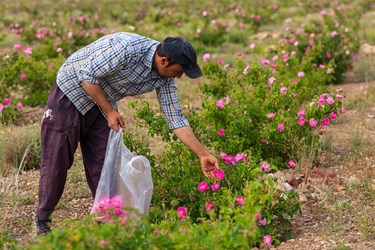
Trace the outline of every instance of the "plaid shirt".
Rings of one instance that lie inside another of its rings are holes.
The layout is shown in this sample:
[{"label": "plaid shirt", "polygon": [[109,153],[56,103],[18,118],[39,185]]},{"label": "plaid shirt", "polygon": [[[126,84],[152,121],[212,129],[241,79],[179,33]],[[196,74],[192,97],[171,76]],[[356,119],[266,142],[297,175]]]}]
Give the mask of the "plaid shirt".
[{"label": "plaid shirt", "polygon": [[116,110],[117,108],[117,101],[127,96],[132,96],[156,90],[161,109],[167,121],[169,128],[173,129],[190,125],[188,120],[183,117],[180,105],[178,101],[176,84],[173,78],[165,79],[160,78],[156,71],[152,69],[152,63],[156,48],[159,42],[136,34],[122,32],[105,36],[72,54],[62,66],[59,71],[57,77],[57,83],[59,87],[63,92],[83,115],[93,107],[95,103],[86,92],[82,86],[83,82],[100,85],[107,99]]}]

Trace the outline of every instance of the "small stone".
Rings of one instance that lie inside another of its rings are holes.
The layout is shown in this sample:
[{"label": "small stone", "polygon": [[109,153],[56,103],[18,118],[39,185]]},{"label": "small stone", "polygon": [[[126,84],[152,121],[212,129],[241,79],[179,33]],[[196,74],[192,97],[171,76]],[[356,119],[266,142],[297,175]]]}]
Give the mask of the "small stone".
[{"label": "small stone", "polygon": [[284,182],[283,185],[286,192],[290,192],[294,190],[294,189],[291,185],[286,182]]},{"label": "small stone", "polygon": [[354,237],[350,237],[348,241],[350,243],[355,243],[359,240],[358,239]]},{"label": "small stone", "polygon": [[265,32],[260,32],[258,33],[253,36],[254,41],[255,40],[258,40],[262,41],[269,37],[269,33]]},{"label": "small stone", "polygon": [[302,203],[307,202],[307,198],[306,197],[303,193],[299,193],[299,201]]},{"label": "small stone", "polygon": [[311,191],[309,189],[305,188],[299,188],[301,189],[297,189],[294,191],[306,194],[307,193],[311,193]]},{"label": "small stone", "polygon": [[359,182],[358,178],[353,175],[349,177],[348,182],[352,184],[353,183],[358,183]]},{"label": "small stone", "polygon": [[375,54],[375,46],[371,45],[367,43],[365,43],[360,47],[360,51],[365,55]]},{"label": "small stone", "polygon": [[344,191],[346,190],[341,190],[343,191],[339,191],[338,193],[340,196],[344,196],[346,192]]}]

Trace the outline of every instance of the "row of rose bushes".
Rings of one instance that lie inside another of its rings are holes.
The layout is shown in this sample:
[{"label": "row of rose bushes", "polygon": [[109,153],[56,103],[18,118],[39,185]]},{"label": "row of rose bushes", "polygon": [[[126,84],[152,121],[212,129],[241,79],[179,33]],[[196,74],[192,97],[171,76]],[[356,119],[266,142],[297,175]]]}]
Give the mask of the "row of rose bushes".
[{"label": "row of rose bushes", "polygon": [[[203,98],[202,107],[198,112],[188,109],[187,114],[192,125],[206,145],[217,150],[223,155],[234,155],[251,150],[251,154],[262,159],[271,159],[278,169],[286,165],[286,160],[298,159],[299,145],[303,143],[315,148],[311,143],[319,141],[315,139],[318,134],[315,130],[324,131],[325,126],[336,121],[338,116],[346,112],[342,104],[344,96],[340,88],[334,93],[327,93],[327,86],[344,73],[337,65],[342,64],[344,68],[351,67],[350,54],[350,49],[357,49],[355,39],[348,39],[355,35],[346,25],[334,25],[334,31],[330,30],[331,26],[323,24],[340,20],[333,12],[328,18],[323,10],[321,23],[314,23],[296,31],[288,31],[286,35],[289,39],[281,39],[280,43],[275,45],[272,53],[266,54],[263,60],[247,62],[243,60],[246,56],[242,52],[237,53],[237,64],[229,65],[219,58],[213,58],[209,53],[202,56],[204,74],[207,80],[200,84],[202,90],[207,98]],[[155,118],[155,113],[150,114],[150,109],[147,104],[137,105],[139,118],[144,119],[150,126],[149,130],[151,135],[160,135],[164,140],[169,141],[169,132],[162,120],[161,116]],[[302,39],[308,37],[307,48]],[[339,61],[341,55],[348,55],[345,59]],[[302,46],[303,54],[298,53]],[[310,34],[308,30],[316,30]],[[316,27],[320,27],[319,34]]]},{"label": "row of rose bushes", "polygon": [[23,104],[20,102],[16,103],[18,104],[13,104],[11,98],[6,98],[1,102],[0,103],[0,124],[3,123],[7,124],[8,123],[12,124],[13,123],[15,122],[17,118],[21,115],[21,111],[23,108]]},{"label": "row of rose bushes", "polygon": [[[292,14],[305,14],[317,12],[320,7],[310,2],[292,1],[263,1],[262,3],[221,1],[213,3],[209,1],[203,2],[191,9],[197,3],[192,0],[181,3],[153,1],[142,3],[138,1],[119,2],[97,1],[88,1],[77,3],[72,2],[66,3],[44,3],[30,4],[26,2],[21,2],[15,5],[10,1],[4,0],[4,7],[0,12],[0,20],[6,31],[19,35],[29,44],[37,41],[41,43],[52,42],[60,45],[68,55],[91,40],[92,41],[97,37],[112,31],[112,27],[120,27],[125,31],[134,31],[138,33],[156,36],[160,39],[164,38],[164,30],[185,37],[194,38],[197,43],[206,46],[219,46],[224,42],[247,43],[249,35],[255,32],[262,25],[283,20]],[[321,3],[327,6],[330,1],[326,0]],[[38,11],[46,7],[50,11]],[[124,12],[124,7],[130,10]],[[71,9],[77,10],[72,13]],[[299,8],[294,8],[298,4]]]},{"label": "row of rose bushes", "polygon": [[[55,79],[56,73],[60,66],[69,55],[75,51],[102,36],[115,31],[107,27],[100,17],[106,17],[99,9],[93,10],[92,6],[84,6],[88,11],[87,15],[72,16],[64,12],[62,18],[56,19],[54,13],[52,18],[44,13],[44,18],[37,18],[40,12],[30,12],[36,19],[32,21],[22,20],[15,22],[4,20],[3,35],[11,37],[16,34],[20,42],[11,48],[6,48],[1,52],[0,71],[0,99],[6,98],[15,91],[24,91],[21,100],[25,105],[44,105],[50,88]],[[356,40],[352,37],[358,26],[357,19],[361,9],[365,7],[366,1],[361,1],[358,5],[359,11],[346,11],[344,6],[338,5],[331,9],[322,12],[323,22],[315,21],[309,25],[305,24],[295,31],[289,30],[279,42],[284,45],[276,52],[281,60],[289,60],[288,65],[291,68],[301,67],[300,71],[305,71],[312,66],[324,70],[331,71],[330,77],[322,82],[329,83],[340,82],[342,74],[350,64],[350,57],[357,48]],[[261,6],[248,4],[244,6],[227,4],[218,9],[209,9],[209,5],[193,12],[202,18],[191,19],[188,15],[183,16],[179,11],[168,14],[169,18],[176,21],[168,22],[163,26],[170,27],[175,25],[176,30],[175,35],[186,37],[192,42],[199,51],[212,51],[221,46],[226,42],[248,44],[248,38],[256,29],[259,23],[274,21],[278,14],[282,15],[292,4],[265,3]],[[146,35],[150,35],[146,25],[134,24],[122,31],[135,32]],[[310,61],[304,60],[304,64],[299,63],[306,53],[310,54]],[[162,34],[151,34],[154,38],[163,39]],[[252,52],[264,54],[264,49],[256,49]],[[147,16],[143,14],[138,18],[146,22]],[[305,3],[309,10],[315,10],[314,6]],[[25,10],[31,6],[23,6]],[[178,21],[179,18],[186,21]]]},{"label": "row of rose bushes", "polygon": [[[343,105],[344,97],[341,88],[329,94],[327,84],[332,83],[336,77],[333,72],[338,72],[338,77],[344,73],[338,66],[340,62],[350,67],[350,60],[337,62],[337,55],[347,54],[345,50],[357,48],[346,38],[353,36],[355,30],[351,30],[346,26],[335,26],[336,31],[333,36],[331,27],[325,23],[340,18],[336,15],[328,16],[322,11],[322,22],[304,26],[303,30],[285,34],[289,39],[288,43],[283,39],[270,54],[265,54],[263,60],[247,62],[243,53],[237,53],[238,59],[236,65],[227,65],[220,59],[207,54],[203,56],[203,69],[206,80],[200,84],[205,96],[200,110],[188,109],[186,113],[193,128],[197,133],[201,141],[218,155],[225,178],[221,178],[221,172],[217,173],[217,178],[208,180],[198,174],[200,170],[199,163],[195,156],[174,137],[170,135],[161,115],[152,109],[147,102],[132,103],[132,107],[137,109],[137,117],[141,126],[146,125],[150,135],[160,136],[168,144],[159,164],[153,171],[155,190],[150,216],[151,222],[157,225],[165,219],[165,211],[174,210],[182,220],[186,216],[199,227],[202,222],[207,220],[211,223],[225,223],[229,219],[222,214],[229,210],[240,208],[240,220],[236,216],[227,230],[234,228],[245,235],[249,233],[253,236],[246,241],[233,242],[232,247],[239,243],[242,247],[263,246],[271,243],[276,245],[288,238],[292,216],[300,210],[298,200],[295,193],[286,193],[275,188],[275,180],[268,178],[268,173],[284,168],[297,168],[313,162],[299,162],[302,154],[309,154],[313,161],[319,149],[319,136],[330,124],[335,123],[339,116],[346,112]],[[303,37],[310,37],[309,49],[299,55],[300,46],[304,46]],[[243,218],[255,218],[251,224],[242,223]],[[307,32],[316,26],[320,27],[319,31]],[[145,152],[143,147],[133,149]],[[291,34],[295,34],[294,41],[290,40]],[[244,205],[252,209],[242,209]]]},{"label": "row of rose bushes", "polygon": [[[202,216],[195,218],[191,203],[184,206],[178,206],[174,209],[160,208],[169,205],[164,203],[160,204],[159,218],[155,218],[155,207],[150,213],[151,219],[140,215],[135,211],[122,207],[121,198],[116,196],[111,199],[103,199],[101,203],[97,208],[97,213],[63,230],[56,229],[44,237],[40,237],[37,244],[32,244],[31,249],[95,249],[99,248],[110,249],[148,249],[152,248],[161,249],[191,248],[202,249],[210,248],[229,249],[235,248],[250,249],[256,245],[270,246],[276,245],[290,237],[288,218],[294,214],[299,208],[297,196],[293,193],[287,194],[275,190],[273,180],[263,179],[248,184],[240,193],[233,193],[224,187],[214,190],[202,189],[202,183],[189,191],[193,196],[200,197],[195,201],[197,209],[201,210]],[[232,178],[226,173],[220,183],[229,183]],[[202,196],[210,197],[211,202],[198,205],[205,200]],[[96,224],[96,219],[102,220],[106,218],[106,224]],[[269,206],[268,211],[262,209]],[[178,201],[173,201],[177,205]]]}]

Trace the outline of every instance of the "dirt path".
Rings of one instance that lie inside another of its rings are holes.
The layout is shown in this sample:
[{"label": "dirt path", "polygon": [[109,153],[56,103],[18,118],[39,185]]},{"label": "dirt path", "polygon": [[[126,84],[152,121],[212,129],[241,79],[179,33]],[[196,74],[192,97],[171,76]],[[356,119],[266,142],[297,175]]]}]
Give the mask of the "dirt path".
[{"label": "dirt path", "polygon": [[293,223],[293,239],[282,244],[276,249],[314,249],[318,250],[327,249],[356,249],[360,250],[375,249],[375,154],[374,150],[375,142],[375,114],[374,89],[372,89],[372,97],[368,97],[370,87],[375,88],[375,82],[367,83],[346,84],[338,86],[343,89],[349,102],[354,103],[358,101],[352,108],[347,110],[345,117],[335,125],[330,127],[323,137],[325,141],[327,149],[322,152],[319,159],[320,167],[316,170],[310,171],[310,177],[306,187],[299,187],[298,192],[302,193],[302,216],[296,217]]}]

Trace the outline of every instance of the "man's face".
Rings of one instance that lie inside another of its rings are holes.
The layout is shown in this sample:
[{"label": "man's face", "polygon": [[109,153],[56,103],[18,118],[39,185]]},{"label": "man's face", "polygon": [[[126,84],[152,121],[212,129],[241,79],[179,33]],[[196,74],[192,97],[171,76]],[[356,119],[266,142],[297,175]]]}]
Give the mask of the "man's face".
[{"label": "man's face", "polygon": [[157,71],[160,77],[164,79],[167,78],[176,78],[174,77],[180,78],[183,74],[183,70],[181,65],[179,64],[174,64],[170,65],[168,62],[168,59],[167,61],[163,61],[162,59],[162,62],[157,69]]}]

